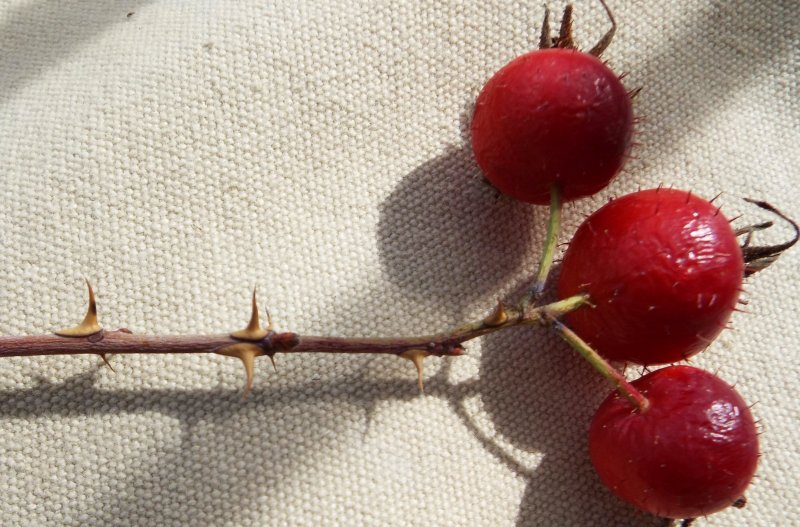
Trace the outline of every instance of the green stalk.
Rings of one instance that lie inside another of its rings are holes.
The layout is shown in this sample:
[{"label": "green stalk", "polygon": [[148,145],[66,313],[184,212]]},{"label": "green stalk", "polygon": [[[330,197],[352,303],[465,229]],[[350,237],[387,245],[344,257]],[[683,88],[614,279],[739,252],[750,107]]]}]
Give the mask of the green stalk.
[{"label": "green stalk", "polygon": [[550,195],[549,216],[545,241],[534,283],[531,289],[527,303],[534,303],[539,300],[544,290],[546,281],[552,266],[555,250],[560,229],[562,205],[558,188],[554,184],[550,191]]},{"label": "green stalk", "polygon": [[575,333],[558,320],[553,319],[551,322],[554,330],[575,350],[610,382],[614,385],[616,389],[634,405],[638,411],[643,412],[647,410],[649,403],[645,396],[629,383],[626,378]]},{"label": "green stalk", "polygon": [[591,303],[587,294],[579,294],[545,305],[540,308],[543,312],[543,317],[550,319],[556,319],[561,317],[584,306],[591,306]]}]

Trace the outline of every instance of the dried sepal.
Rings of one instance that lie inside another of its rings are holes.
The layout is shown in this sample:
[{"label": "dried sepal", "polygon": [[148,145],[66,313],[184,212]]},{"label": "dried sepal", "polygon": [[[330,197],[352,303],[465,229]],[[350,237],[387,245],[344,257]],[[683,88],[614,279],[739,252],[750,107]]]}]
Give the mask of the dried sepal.
[{"label": "dried sepal", "polygon": [[599,0],[603,7],[609,20],[611,27],[598,42],[588,53],[599,58],[611,43],[615,35],[617,28],[617,24],[612,12],[604,0]]},{"label": "dried sepal", "polygon": [[744,200],[776,215],[788,223],[795,230],[792,238],[786,242],[780,244],[763,246],[751,246],[753,232],[772,227],[772,221],[743,228],[736,231],[737,236],[745,234],[746,238],[741,247],[742,255],[745,265],[744,275],[748,277],[764,269],[770,265],[784,252],[796,244],[800,238],[800,225],[773,206],[767,202],[746,198]]},{"label": "dried sepal", "polygon": [[557,38],[553,47],[565,49],[577,49],[573,38],[572,32],[573,12],[573,7],[571,4],[567,4],[563,13],[558,37]]}]

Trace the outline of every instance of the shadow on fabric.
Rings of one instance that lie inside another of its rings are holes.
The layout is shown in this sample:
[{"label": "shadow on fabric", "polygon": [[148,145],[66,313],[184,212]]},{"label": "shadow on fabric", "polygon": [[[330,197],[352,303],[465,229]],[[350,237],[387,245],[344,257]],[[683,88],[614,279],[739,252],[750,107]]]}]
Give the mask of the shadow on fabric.
[{"label": "shadow on fabric", "polygon": [[0,55],[0,80],[1,93],[0,104],[11,97],[19,90],[90,42],[93,38],[109,29],[114,25],[128,22],[128,14],[153,0],[131,0],[125,3],[117,1],[69,0],[56,2],[34,0],[22,3],[17,7],[9,10],[0,26],[0,41],[2,48]]},{"label": "shadow on fabric", "polygon": [[[154,390],[108,391],[96,389],[94,370],[57,385],[44,384],[31,389],[0,392],[0,418],[158,412],[180,421],[183,432],[179,447],[163,454],[148,481],[162,489],[167,498],[158,503],[140,503],[135,481],[129,494],[102,497],[111,500],[100,523],[113,524],[114,518],[137,515],[153,526],[175,521],[173,505],[188,498],[179,492],[191,481],[193,504],[180,519],[190,525],[231,523],[257,496],[243,492],[239,474],[219,468],[246,463],[248,469],[266,473],[262,495],[275,491],[277,482],[268,471],[277,458],[288,464],[297,462],[293,445],[270,443],[283,422],[262,417],[347,401],[369,408],[381,400],[416,397],[412,382],[372,381],[355,370],[352,376],[321,385],[314,383],[254,390],[250,404],[238,405],[240,393],[220,390]],[[585,430],[596,405],[609,392],[593,371],[545,332],[530,329],[488,336],[483,341],[479,380],[453,385],[446,382],[446,367],[427,388],[428,396],[446,399],[468,427],[474,427],[463,403],[468,397],[479,396],[498,433],[522,450],[543,453],[542,461],[533,470],[526,469],[490,441],[481,439],[486,449],[527,480],[517,519],[518,526],[548,524],[571,525],[591,514],[597,525],[656,526],[661,521],[632,511],[602,488],[586,457]],[[494,196],[493,190],[482,182],[467,145],[451,149],[406,175],[382,206],[377,239],[386,279],[413,295],[447,299],[454,296],[471,301],[488,294],[512,277],[524,262],[531,242],[530,226],[543,224],[544,212]],[[769,36],[790,25],[779,16],[792,2],[715,4],[708,18],[691,19],[667,42],[687,44],[679,51],[673,45],[653,51],[642,70],[634,73],[635,80],[646,88],[639,101],[646,116],[649,97],[655,104],[663,98],[684,101],[677,127],[649,129],[646,141],[665,145],[679,137],[681,132],[711,115],[729,95],[759,72],[760,61],[792,51],[771,46]],[[123,22],[130,7],[100,10],[96,2],[72,0],[65,3],[29,2],[13,11],[0,28],[6,46],[0,59],[5,99],[110,25]],[[340,427],[335,413],[315,417],[306,435],[324,446],[336,438],[325,429]],[[257,422],[256,437],[242,438],[226,424],[243,413]],[[468,243],[486,248],[475,261],[466,259]],[[757,51],[748,63],[735,46]],[[193,433],[198,426],[206,429],[200,445]],[[231,447],[217,449],[212,460],[207,449],[221,444]],[[99,15],[87,22],[87,12]]]}]

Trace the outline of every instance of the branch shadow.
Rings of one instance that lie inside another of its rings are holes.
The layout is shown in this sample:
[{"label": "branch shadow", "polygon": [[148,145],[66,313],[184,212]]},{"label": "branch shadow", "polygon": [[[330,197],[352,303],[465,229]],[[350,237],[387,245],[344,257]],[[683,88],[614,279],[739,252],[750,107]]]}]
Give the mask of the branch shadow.
[{"label": "branch shadow", "polygon": [[[55,384],[43,383],[31,389],[0,391],[0,420],[58,416],[64,417],[156,413],[178,420],[181,428],[180,445],[159,452],[151,467],[124,486],[124,492],[103,494],[103,505],[92,510],[68,511],[75,504],[61,500],[63,518],[82,516],[94,525],[116,525],[122,517],[136,525],[197,525],[222,526],[257,520],[242,515],[259,513],[256,504],[279,493],[285,480],[313,469],[314,459],[308,460],[309,452],[334,451],[343,434],[367,433],[366,429],[354,432],[352,413],[359,420],[367,422],[380,400],[409,401],[420,396],[414,382],[364,379],[363,372],[353,372],[326,383],[311,382],[254,389],[247,403],[241,400],[241,392],[221,389],[197,390],[154,389],[148,390],[105,390],[96,388],[97,368]],[[473,386],[452,387],[433,380],[426,387],[428,396],[443,398],[463,398],[475,391]],[[286,428],[302,427],[305,431],[296,443],[270,440],[285,437]],[[242,438],[239,423],[246,420],[251,435]],[[161,490],[153,501],[153,486]]]},{"label": "branch shadow", "polygon": [[128,19],[126,15],[152,0],[130,0],[124,3],[116,1],[70,0],[55,2],[36,0],[21,3],[6,14],[0,27],[0,41],[4,50],[0,55],[0,94],[0,103],[11,98],[13,94],[75,52],[93,38],[116,24],[125,23]]},{"label": "branch shadow", "polygon": [[[663,519],[636,511],[613,496],[599,481],[587,456],[586,431],[594,410],[609,391],[602,381],[555,338],[536,336],[543,349],[533,350],[531,330],[484,336],[478,393],[496,431],[523,451],[543,453],[542,462],[532,471],[522,466],[476,426],[463,400],[450,399],[453,409],[481,440],[487,450],[529,481],[518,512],[517,525],[533,525],[558,518],[561,524],[579,525],[662,526]],[[471,111],[465,111],[461,120],[464,145],[449,150],[406,175],[381,208],[379,239],[382,266],[387,279],[413,294],[451,298],[470,290],[470,301],[496,290],[518,271],[528,249],[515,243],[530,244],[534,235],[519,226],[543,224],[544,215],[514,203],[504,217],[510,202],[496,196],[487,188],[471,155],[466,127]],[[762,37],[785,31],[787,10],[800,23],[800,11],[790,10],[787,2],[762,3],[714,3],[702,17],[688,18],[663,46],[651,52],[633,78],[647,90],[637,103],[639,113],[652,113],[665,101],[679,109],[671,115],[669,126],[646,127],[645,142],[667,145],[678,142],[686,131],[697,127],[740,89],[746,88],[766,63],[792,51],[783,38],[780,45],[765,46]],[[552,495],[554,486],[565,496],[581,495],[581,508],[564,506],[574,501],[542,502],[542,495]],[[468,260],[467,243],[484,247],[477,260]],[[675,42],[692,42],[692,46],[676,47]],[[531,412],[531,408],[554,410]],[[651,91],[659,97],[646,97]]]},{"label": "branch shadow", "polygon": [[[793,44],[792,28],[800,27],[800,11],[792,0],[781,0],[770,2],[752,2],[742,0],[734,2],[714,2],[696,16],[684,18],[677,30],[667,34],[662,47],[644,56],[637,64],[639,68],[631,74],[632,82],[645,89],[636,99],[636,111],[646,118],[665,106],[671,109],[665,121],[655,126],[647,121],[642,125],[644,145],[655,144],[677,149],[683,135],[705,123],[713,113],[725,107],[725,103],[740,90],[752,86],[751,79],[764,73],[764,65],[777,57],[789,57],[796,50]],[[678,150],[667,150],[670,157]],[[717,143],[709,141],[710,148]]]}]

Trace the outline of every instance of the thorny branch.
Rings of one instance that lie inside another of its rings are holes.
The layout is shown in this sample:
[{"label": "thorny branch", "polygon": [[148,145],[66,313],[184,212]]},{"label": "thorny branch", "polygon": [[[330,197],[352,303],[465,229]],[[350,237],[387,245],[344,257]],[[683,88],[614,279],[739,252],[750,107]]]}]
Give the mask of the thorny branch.
[{"label": "thorny branch", "polygon": [[541,306],[523,308],[507,307],[500,302],[488,316],[450,331],[426,336],[386,338],[354,338],[299,335],[291,332],[278,332],[273,329],[271,318],[267,312],[267,326],[262,328],[255,292],[253,293],[251,319],[244,329],[227,334],[183,336],[156,336],[138,335],[125,328],[107,332],[99,325],[95,296],[92,288],[88,281],[89,301],[87,312],[82,322],[74,327],[59,330],[49,335],[21,336],[0,336],[0,357],[50,355],[95,354],[107,362],[107,356],[113,354],[215,353],[240,359],[244,365],[246,376],[244,398],[252,387],[255,358],[266,355],[274,362],[275,353],[364,353],[397,355],[414,363],[417,370],[419,388],[423,390],[423,359],[429,356],[457,356],[464,353],[463,342],[506,328],[527,325],[550,325],[551,321],[587,303],[586,295],[579,295]]}]

